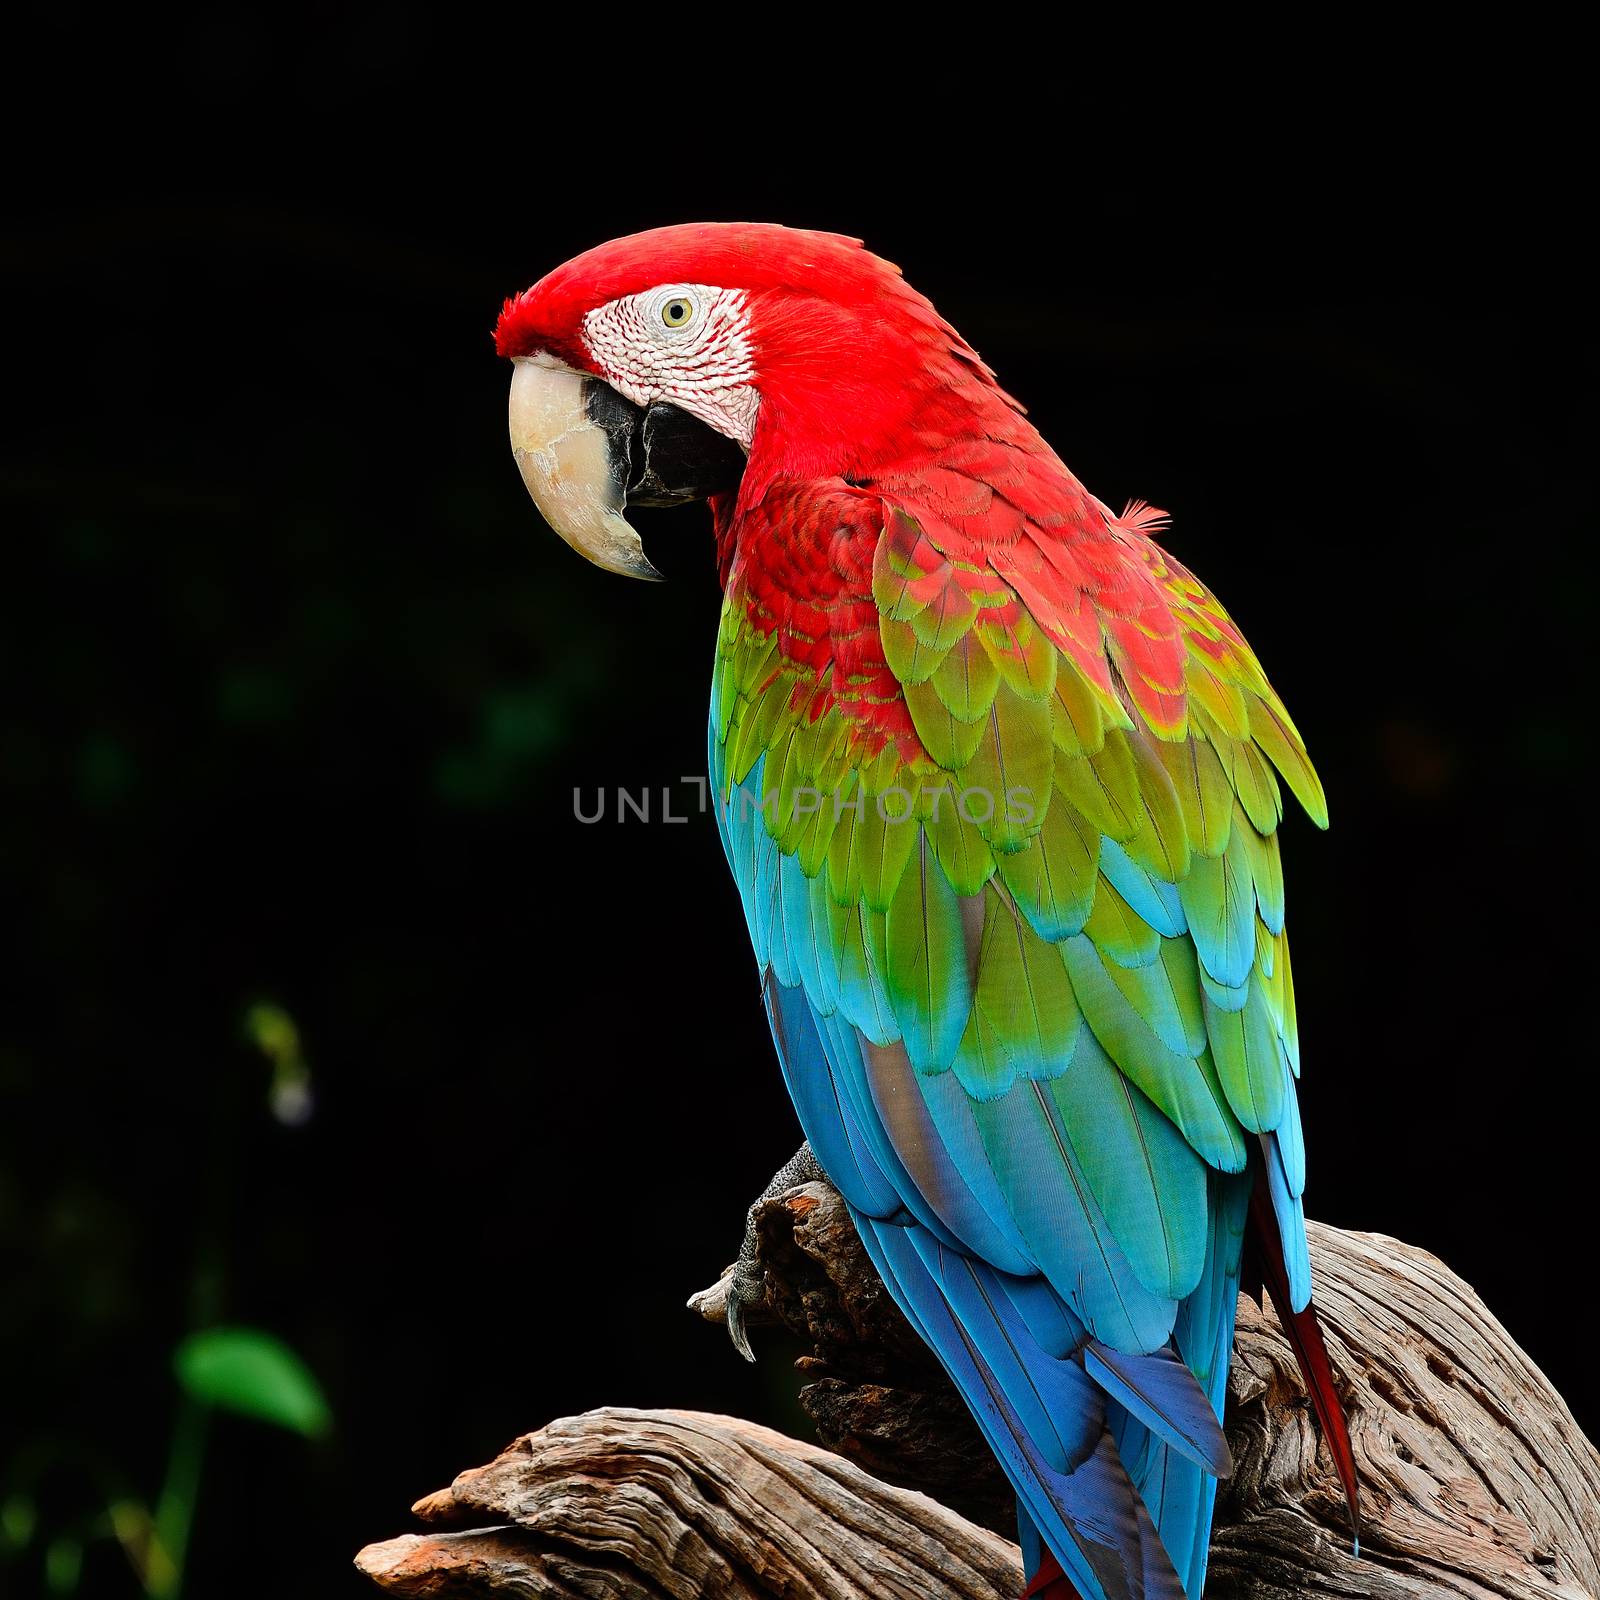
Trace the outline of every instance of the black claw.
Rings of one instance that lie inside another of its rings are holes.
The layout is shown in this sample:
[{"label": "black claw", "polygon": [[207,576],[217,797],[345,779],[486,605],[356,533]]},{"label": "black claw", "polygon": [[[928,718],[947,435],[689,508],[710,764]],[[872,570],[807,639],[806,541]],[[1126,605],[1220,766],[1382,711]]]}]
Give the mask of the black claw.
[{"label": "black claw", "polygon": [[825,1177],[808,1144],[803,1144],[798,1152],[777,1173],[747,1214],[745,1231],[735,1266],[728,1276],[725,1297],[726,1324],[731,1342],[747,1361],[754,1362],[756,1358],[748,1336],[746,1321],[746,1309],[765,1304],[765,1277],[758,1258],[756,1215],[762,1203],[801,1184]]},{"label": "black claw", "polygon": [[726,1304],[726,1317],[729,1336],[738,1352],[749,1362],[754,1363],[756,1358],[747,1333],[744,1320],[745,1296],[734,1283],[730,1283]]}]

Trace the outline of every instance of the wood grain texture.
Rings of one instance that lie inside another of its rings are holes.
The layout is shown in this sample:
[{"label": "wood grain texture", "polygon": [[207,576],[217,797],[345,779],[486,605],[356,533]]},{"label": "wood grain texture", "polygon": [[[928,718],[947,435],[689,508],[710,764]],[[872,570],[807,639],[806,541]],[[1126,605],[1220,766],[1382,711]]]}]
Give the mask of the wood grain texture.
[{"label": "wood grain texture", "polygon": [[[837,1194],[813,1183],[767,1202],[757,1220],[769,1321],[781,1323],[809,1343],[802,1400],[828,1450],[734,1419],[685,1412],[604,1410],[551,1423],[414,1508],[428,1530],[367,1547],[356,1564],[390,1593],[411,1596],[553,1596],[562,1600],[717,1596],[795,1600],[989,1600],[1021,1590],[1016,1548],[996,1533],[1010,1518],[1010,1494],[962,1406],[873,1273]],[[1553,1389],[1466,1285],[1428,1253],[1383,1237],[1311,1226],[1318,1303],[1350,1416],[1364,1497],[1362,1555],[1352,1555],[1341,1492],[1315,1428],[1291,1351],[1269,1312],[1242,1298],[1226,1424],[1237,1467],[1219,1498],[1207,1600],[1355,1597],[1374,1600],[1504,1597],[1508,1600],[1600,1600],[1600,1460]],[[691,1302],[710,1321],[722,1316],[723,1281]]]},{"label": "wood grain texture", "polygon": [[1010,1600],[1020,1589],[1021,1570],[1014,1547],[927,1498],[884,1483],[830,1452],[734,1418],[684,1412],[606,1409],[559,1421],[514,1443],[492,1463],[459,1476],[450,1489],[420,1502],[414,1511],[439,1531],[405,1537],[361,1551],[356,1565],[392,1592],[408,1596],[516,1594],[568,1597],[730,1597],[825,1597],[829,1600]]},{"label": "wood grain texture", "polygon": [[1552,1387],[1465,1283],[1429,1253],[1378,1235],[1345,1233],[1311,1224],[1316,1296],[1335,1369],[1343,1380],[1366,1513],[1361,1559],[1352,1558],[1342,1534],[1342,1500],[1326,1452],[1320,1450],[1292,1355],[1271,1313],[1242,1298],[1227,1421],[1237,1469],[1220,1498],[1208,1594],[1265,1600],[1309,1595],[1389,1597],[1504,1596],[1519,1600],[1592,1600],[1600,1590],[1600,1458]]}]

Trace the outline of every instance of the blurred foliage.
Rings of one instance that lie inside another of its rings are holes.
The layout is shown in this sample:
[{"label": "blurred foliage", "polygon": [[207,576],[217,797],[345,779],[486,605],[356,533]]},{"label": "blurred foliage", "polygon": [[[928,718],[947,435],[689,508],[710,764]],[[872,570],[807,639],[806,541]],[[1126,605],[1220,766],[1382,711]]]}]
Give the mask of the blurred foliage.
[{"label": "blurred foliage", "polygon": [[[133,1491],[129,1462],[112,1442],[44,1434],[25,1440],[9,1459],[0,1454],[0,1572],[23,1583],[33,1568],[48,1595],[77,1596],[83,1586],[87,1558],[95,1544],[119,1544],[137,1584],[149,1600],[178,1600],[184,1590],[186,1561],[204,1473],[211,1411],[224,1411],[319,1440],[334,1426],[327,1399],[306,1363],[282,1340],[259,1327],[216,1327],[198,1330],[181,1340],[171,1358],[178,1389],[172,1396],[171,1440],[163,1482],[149,1499]],[[284,1068],[304,1074],[297,1027],[283,1008],[264,1002],[249,1009],[245,1030],[275,1064],[271,1100]],[[218,1218],[199,1211],[193,1219],[200,1248],[191,1289],[191,1303],[207,1306],[220,1300]],[[225,1169],[237,1152],[228,1148],[240,1130],[225,1126],[214,1129]]]},{"label": "blurred foliage", "polygon": [[274,1116],[285,1125],[296,1126],[308,1121],[313,1111],[312,1072],[302,1052],[299,1031],[292,1019],[283,1008],[269,1002],[260,1002],[250,1007],[245,1017],[245,1033],[274,1066],[268,1099]]},{"label": "blurred foliage", "polygon": [[332,1424],[326,1400],[306,1365],[280,1340],[257,1328],[208,1329],[189,1336],[174,1353],[175,1372],[190,1396],[201,1403],[236,1412],[315,1438],[326,1435]]}]

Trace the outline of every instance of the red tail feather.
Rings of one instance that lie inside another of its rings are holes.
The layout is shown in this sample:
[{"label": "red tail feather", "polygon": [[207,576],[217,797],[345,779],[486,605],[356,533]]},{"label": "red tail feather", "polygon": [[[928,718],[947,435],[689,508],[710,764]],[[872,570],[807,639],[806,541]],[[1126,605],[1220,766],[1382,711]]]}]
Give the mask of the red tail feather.
[{"label": "red tail feather", "polygon": [[1061,1567],[1052,1554],[1047,1549],[1043,1554],[1039,1569],[1023,1593],[1022,1600],[1081,1600],[1079,1594],[1066,1578]]},{"label": "red tail feather", "polygon": [[1293,1312],[1287,1271],[1279,1229],[1264,1174],[1258,1171],[1250,1199],[1250,1230],[1260,1275],[1293,1349],[1324,1438],[1327,1443],[1347,1498],[1353,1536],[1359,1549],[1360,1521],[1356,1465],[1343,1408],[1336,1391],[1331,1366],[1313,1304],[1298,1313]]}]

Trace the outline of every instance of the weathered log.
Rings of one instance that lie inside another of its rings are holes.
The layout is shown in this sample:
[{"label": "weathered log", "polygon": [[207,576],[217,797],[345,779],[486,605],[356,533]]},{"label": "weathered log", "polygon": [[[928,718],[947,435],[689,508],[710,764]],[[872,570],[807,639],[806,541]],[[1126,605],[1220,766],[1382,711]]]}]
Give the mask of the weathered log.
[{"label": "weathered log", "polygon": [[[1016,1548],[993,1532],[1010,1518],[1010,1495],[957,1397],[877,1281],[838,1197],[824,1185],[804,1185],[765,1205],[757,1221],[771,1319],[808,1341],[802,1401],[832,1453],[737,1420],[686,1413],[606,1410],[550,1424],[414,1508],[430,1530],[366,1548],[357,1565],[392,1593],[419,1596],[679,1597],[982,1600],[1019,1592]],[[1219,1496],[1208,1600],[1335,1596],[1390,1600],[1501,1596],[1509,1600],[1595,1600],[1600,1594],[1600,1460],[1556,1393],[1466,1285],[1426,1252],[1380,1237],[1311,1226],[1323,1326],[1349,1411],[1363,1488],[1362,1554],[1352,1554],[1338,1481],[1315,1430],[1292,1354],[1270,1314],[1242,1298],[1226,1424],[1237,1467]],[[721,1285],[692,1302],[713,1321],[722,1313]]]},{"label": "weathered log", "polygon": [[737,1419],[684,1412],[607,1409],[560,1421],[515,1442],[490,1465],[468,1472],[412,1509],[438,1530],[369,1547],[356,1558],[359,1568],[398,1595],[548,1595],[563,1600],[716,1596],[736,1600],[813,1596],[918,1600],[1014,1600],[1021,1574],[1014,1546],[925,1497],[887,1485],[834,1454]]}]

